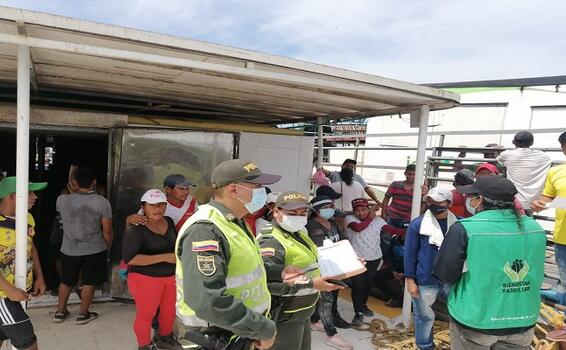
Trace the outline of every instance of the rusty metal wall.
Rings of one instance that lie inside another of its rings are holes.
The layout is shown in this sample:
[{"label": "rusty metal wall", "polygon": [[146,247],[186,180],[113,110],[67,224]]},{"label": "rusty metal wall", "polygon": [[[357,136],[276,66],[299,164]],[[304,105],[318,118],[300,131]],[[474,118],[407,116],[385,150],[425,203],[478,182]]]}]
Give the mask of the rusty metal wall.
[{"label": "rusty metal wall", "polygon": [[139,209],[141,195],[149,188],[163,188],[163,179],[168,175],[174,173],[181,173],[194,182],[198,187],[191,191],[200,203],[206,203],[212,194],[212,190],[210,186],[210,176],[216,165],[225,160],[233,158],[235,147],[235,134],[225,133],[181,130],[133,129],[122,129],[116,131],[116,140],[112,154],[114,158],[114,172],[112,188],[112,196],[114,231],[114,239],[111,257],[112,269],[111,286],[110,291],[112,296],[118,298],[129,298],[126,283],[120,280],[117,270],[121,257],[121,243],[125,227],[125,218]]}]

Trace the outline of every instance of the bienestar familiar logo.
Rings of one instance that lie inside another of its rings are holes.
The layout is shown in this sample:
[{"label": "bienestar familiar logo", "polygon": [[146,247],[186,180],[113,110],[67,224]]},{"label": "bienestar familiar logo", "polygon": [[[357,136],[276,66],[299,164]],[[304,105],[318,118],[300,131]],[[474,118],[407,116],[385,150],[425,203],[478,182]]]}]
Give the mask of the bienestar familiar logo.
[{"label": "bienestar familiar logo", "polygon": [[504,265],[503,270],[508,277],[510,278],[511,282],[502,284],[502,288],[504,293],[510,293],[525,292],[530,290],[530,281],[524,281],[529,271],[529,266],[526,260],[516,259],[511,264],[508,260]]}]

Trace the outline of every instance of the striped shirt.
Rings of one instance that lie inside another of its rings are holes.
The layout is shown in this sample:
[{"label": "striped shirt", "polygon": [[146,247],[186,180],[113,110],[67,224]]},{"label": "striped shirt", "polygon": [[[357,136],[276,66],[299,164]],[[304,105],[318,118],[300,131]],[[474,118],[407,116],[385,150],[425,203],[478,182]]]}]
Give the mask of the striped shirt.
[{"label": "striped shirt", "polygon": [[390,202],[387,208],[387,214],[389,218],[394,219],[401,220],[410,221],[411,217],[412,200],[413,194],[413,190],[406,190],[404,187],[406,181],[393,181],[385,194],[385,198],[390,198]]}]

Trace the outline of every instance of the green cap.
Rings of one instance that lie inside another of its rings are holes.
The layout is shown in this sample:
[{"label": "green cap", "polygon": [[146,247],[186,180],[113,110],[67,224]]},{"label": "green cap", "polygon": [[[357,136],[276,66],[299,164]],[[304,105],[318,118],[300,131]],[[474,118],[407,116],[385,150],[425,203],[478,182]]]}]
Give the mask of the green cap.
[{"label": "green cap", "polygon": [[218,165],[214,170],[211,177],[212,188],[220,188],[228,185],[232,183],[246,182],[264,185],[270,185],[280,180],[281,176],[277,175],[267,174],[262,173],[258,166],[254,163],[250,161],[238,159],[234,159],[225,161]]},{"label": "green cap", "polygon": [[[15,175],[10,177],[7,177],[0,181],[0,199],[1,199],[11,194],[16,192],[16,179]],[[37,191],[45,189],[47,186],[47,182],[35,183],[29,182],[28,187],[29,191]]]},{"label": "green cap", "polygon": [[286,191],[279,196],[276,201],[275,205],[277,208],[281,208],[291,210],[302,208],[307,208],[311,206],[306,196],[299,192],[293,191]]}]

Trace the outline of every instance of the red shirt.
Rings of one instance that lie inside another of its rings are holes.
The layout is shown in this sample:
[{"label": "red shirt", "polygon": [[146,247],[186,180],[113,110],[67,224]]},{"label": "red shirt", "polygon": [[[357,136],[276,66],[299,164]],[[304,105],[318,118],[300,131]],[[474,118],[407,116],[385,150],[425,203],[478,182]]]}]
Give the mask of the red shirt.
[{"label": "red shirt", "polygon": [[471,216],[471,214],[467,211],[466,207],[465,202],[466,201],[464,195],[460,193],[455,189],[453,190],[452,191],[453,199],[451,207],[449,209],[452,213],[458,217],[462,218],[466,218]]},{"label": "red shirt", "polygon": [[393,181],[384,196],[391,199],[389,204],[387,208],[387,214],[389,218],[401,220],[410,221],[411,217],[413,190],[406,190],[404,187],[406,181]]}]

